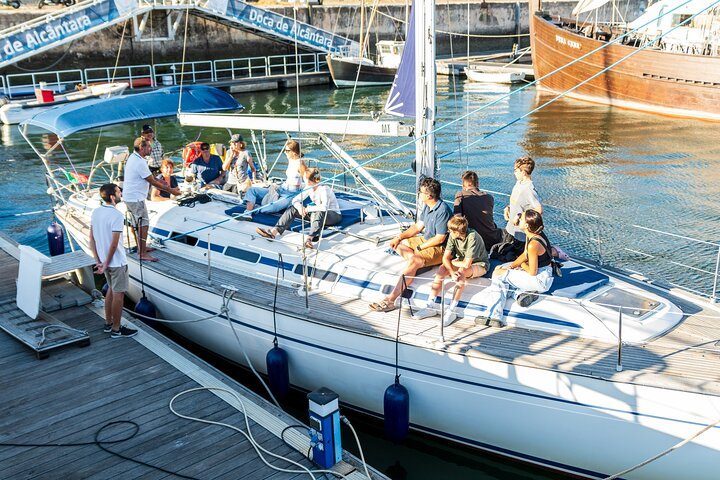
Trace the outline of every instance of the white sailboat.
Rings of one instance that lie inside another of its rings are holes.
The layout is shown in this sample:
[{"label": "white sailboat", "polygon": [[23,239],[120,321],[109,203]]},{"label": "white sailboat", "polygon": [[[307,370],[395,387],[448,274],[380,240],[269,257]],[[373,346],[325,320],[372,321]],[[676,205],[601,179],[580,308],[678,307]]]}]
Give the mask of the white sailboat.
[{"label": "white sailboat", "polygon": [[[274,118],[235,114],[179,113],[181,124],[237,130],[297,132],[321,145],[352,180],[347,186],[334,182],[343,214],[342,224],[326,228],[316,250],[304,249],[305,229],[301,223],[275,242],[256,236],[255,227],[274,223],[278,218],[256,213],[251,221],[238,221],[238,201],[218,192],[211,194],[213,201],[188,207],[169,202],[149,202],[151,230],[160,262],[140,265],[136,255],[129,255],[133,299],[139,299],[143,290],[163,318],[185,323],[169,323],[174,331],[223,357],[265,372],[265,357],[275,338],[288,355],[291,385],[302,390],[331,387],[346,405],[371,415],[384,416],[383,393],[399,374],[410,395],[410,428],[468,446],[588,478],[600,478],[628,468],[711,425],[720,415],[720,355],[708,352],[720,328],[715,305],[684,292],[667,290],[617,271],[602,270],[589,262],[568,261],[549,294],[526,308],[510,300],[505,307],[509,326],[502,329],[474,324],[485,308],[477,300],[490,281],[484,278],[466,288],[459,321],[444,329],[438,317],[413,321],[407,307],[427,300],[433,270],[419,276],[401,310],[386,314],[368,311],[368,300],[377,300],[396,280],[404,261],[389,252],[387,243],[410,219],[411,209],[328,136],[332,134],[408,136],[408,127],[397,121],[351,122],[305,118]],[[413,81],[399,73],[385,109],[397,115],[412,110],[418,177],[436,175],[434,131],[435,97],[434,1],[422,0],[415,4],[413,42],[408,41],[401,66],[415,72]],[[678,450],[623,477],[637,479],[715,479],[720,468],[720,430],[714,425]],[[96,189],[63,184],[50,155],[42,154],[56,203],[55,212],[75,244],[87,251],[90,214],[100,204]],[[35,126],[57,132],[61,143],[71,131],[59,110],[49,117],[36,116],[21,127],[28,140]]]}]

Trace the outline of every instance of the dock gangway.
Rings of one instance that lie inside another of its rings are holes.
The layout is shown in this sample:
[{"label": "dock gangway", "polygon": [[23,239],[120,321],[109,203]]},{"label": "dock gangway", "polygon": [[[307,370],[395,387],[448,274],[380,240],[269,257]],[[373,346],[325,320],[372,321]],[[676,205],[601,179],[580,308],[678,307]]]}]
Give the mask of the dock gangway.
[{"label": "dock gangway", "polygon": [[181,27],[183,15],[192,14],[213,20],[226,25],[289,44],[297,43],[301,48],[319,52],[351,54],[359,51],[359,44],[350,39],[266,9],[248,4],[241,0],[85,0],[74,5],[30,20],[0,31],[0,68],[4,67],[125,21],[132,20],[135,38],[139,40],[142,36],[149,16],[155,9],[168,12],[168,40],[172,39]]}]

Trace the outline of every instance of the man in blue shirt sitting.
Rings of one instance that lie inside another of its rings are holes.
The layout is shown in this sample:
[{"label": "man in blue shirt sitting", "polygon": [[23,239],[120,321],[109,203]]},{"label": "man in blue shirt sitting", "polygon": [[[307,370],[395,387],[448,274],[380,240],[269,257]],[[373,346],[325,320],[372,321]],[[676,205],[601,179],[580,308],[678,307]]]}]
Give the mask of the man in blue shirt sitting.
[{"label": "man in blue shirt sitting", "polygon": [[439,181],[428,177],[421,181],[419,189],[419,195],[422,205],[416,222],[389,242],[390,247],[405,259],[407,263],[402,273],[406,278],[401,277],[392,292],[380,302],[370,304],[370,309],[382,312],[388,312],[396,309],[396,301],[401,294],[412,282],[418,270],[423,267],[435,266],[441,264],[448,232],[447,224],[452,215],[452,209],[441,198],[441,185]]},{"label": "man in blue shirt sitting", "polygon": [[223,168],[223,162],[219,156],[210,154],[210,144],[203,142],[200,147],[201,155],[193,161],[190,167],[191,171],[199,181],[201,187],[206,188],[218,188],[222,186],[225,176]]}]

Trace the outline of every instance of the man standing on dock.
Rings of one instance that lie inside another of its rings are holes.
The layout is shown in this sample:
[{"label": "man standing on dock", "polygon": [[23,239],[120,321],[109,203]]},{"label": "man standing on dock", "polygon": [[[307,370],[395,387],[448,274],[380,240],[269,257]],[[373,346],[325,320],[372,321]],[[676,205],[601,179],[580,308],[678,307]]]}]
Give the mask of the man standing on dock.
[{"label": "man standing on dock", "polygon": [[125,166],[123,193],[128,211],[131,215],[131,225],[135,234],[140,260],[154,262],[158,259],[147,254],[147,241],[149,218],[145,202],[147,198],[150,184],[161,191],[180,196],[180,188],[172,188],[156,179],[152,174],[145,159],[151,152],[151,143],[143,137],[138,137],[134,143],[134,152],[129,156]]},{"label": "man standing on dock", "polygon": [[92,212],[89,241],[97,266],[97,273],[104,274],[108,287],[105,297],[105,324],[104,331],[111,334],[111,338],[131,337],[137,334],[137,330],[121,325],[121,320],[124,297],[129,285],[129,276],[127,260],[122,243],[122,239],[124,224],[124,215],[116,209],[117,203],[123,200],[120,188],[112,182],[103,186],[99,189],[102,205]]}]

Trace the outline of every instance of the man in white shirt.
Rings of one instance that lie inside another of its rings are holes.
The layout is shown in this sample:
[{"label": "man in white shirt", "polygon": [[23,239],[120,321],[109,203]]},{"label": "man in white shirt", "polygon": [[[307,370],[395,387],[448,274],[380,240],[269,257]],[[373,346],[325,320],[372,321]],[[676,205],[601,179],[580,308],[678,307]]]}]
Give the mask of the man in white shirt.
[{"label": "man in white shirt", "polygon": [[122,236],[124,225],[124,215],[116,209],[115,205],[122,200],[121,189],[116,185],[111,183],[103,185],[100,189],[101,205],[92,212],[89,241],[96,263],[97,273],[104,274],[109,288],[105,297],[105,324],[104,331],[111,334],[111,338],[120,338],[133,336],[137,334],[137,330],[121,325],[121,320],[124,297],[129,285],[129,277],[127,261],[124,248],[122,244]]},{"label": "man in white shirt", "polygon": [[152,174],[145,159],[150,153],[152,147],[150,142],[139,136],[134,143],[134,151],[129,157],[126,163],[124,173],[123,192],[124,200],[131,217],[131,222],[138,246],[138,253],[141,260],[154,262],[158,259],[147,254],[147,241],[149,218],[145,202],[147,198],[150,184],[159,190],[167,192],[173,195],[180,195],[180,189],[170,187],[163,182],[158,181]]},{"label": "man in white shirt", "polygon": [[[318,240],[321,230],[326,226],[337,225],[342,219],[339,203],[332,189],[326,185],[320,185],[321,179],[319,168],[308,168],[305,172],[306,188],[294,198],[290,207],[286,209],[275,226],[270,231],[259,227],[255,229],[259,235],[272,240],[289,228],[295,218],[301,218],[310,222],[310,231],[304,247],[314,249],[313,242]],[[309,197],[312,203],[305,208],[304,200]]]}]

